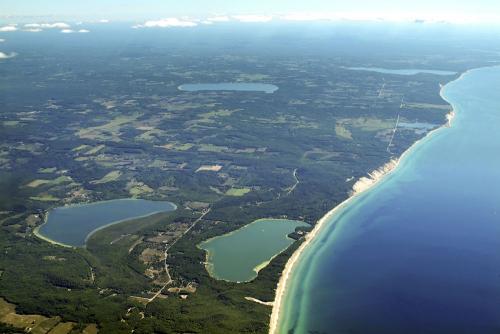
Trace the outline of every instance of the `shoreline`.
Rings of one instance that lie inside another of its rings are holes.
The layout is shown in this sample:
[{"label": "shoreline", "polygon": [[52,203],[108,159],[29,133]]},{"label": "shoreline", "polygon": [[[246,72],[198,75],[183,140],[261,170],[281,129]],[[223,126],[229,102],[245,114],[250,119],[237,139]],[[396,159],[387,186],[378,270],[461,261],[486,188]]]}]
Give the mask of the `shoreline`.
[{"label": "shoreline", "polygon": [[58,242],[43,235],[39,232],[39,228],[46,223],[42,223],[44,224],[38,226],[33,229],[33,235],[42,240],[51,244],[56,245],[67,248],[77,248],[74,246],[69,245],[59,242]]},{"label": "shoreline", "polygon": [[440,130],[452,127],[452,122],[456,115],[456,111],[454,107],[443,95],[443,91],[446,85],[462,79],[470,70],[467,70],[456,79],[451,81],[444,85],[441,85],[439,94],[443,100],[450,104],[451,108],[450,112],[446,116],[446,123],[429,132],[422,138],[413,143],[407,150],[402,153],[400,157],[393,158],[385,164],[372,172],[368,173],[369,177],[362,177],[356,181],[348,198],[329,211],[318,221],[313,230],[305,236],[305,240],[292,255],[287,262],[278,282],[269,325],[269,334],[277,334],[283,300],[292,272],[301,255],[307,247],[314,239],[328,221],[342,208],[360,195],[371,189],[384,180],[397,169],[403,159],[417,147],[423,140],[427,140]]}]

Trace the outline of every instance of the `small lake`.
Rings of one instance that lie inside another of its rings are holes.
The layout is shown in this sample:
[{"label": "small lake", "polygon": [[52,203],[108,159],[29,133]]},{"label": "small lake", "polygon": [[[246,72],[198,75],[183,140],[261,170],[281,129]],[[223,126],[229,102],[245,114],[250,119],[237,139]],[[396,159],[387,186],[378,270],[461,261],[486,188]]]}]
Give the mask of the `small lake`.
[{"label": "small lake", "polygon": [[270,94],[273,93],[279,89],[277,86],[271,84],[257,83],[198,83],[194,84],[184,84],[178,87],[179,90],[184,91],[192,92],[203,91],[233,91],[256,92],[262,92]]},{"label": "small lake", "polygon": [[207,269],[213,278],[236,282],[242,282],[249,281],[257,277],[258,271],[263,268],[276,256],[288,248],[295,241],[287,236],[300,226],[309,226],[309,224],[299,221],[280,219],[259,219],[233,232],[214,238],[208,240],[200,244],[199,247],[207,251]]},{"label": "small lake", "polygon": [[344,69],[360,71],[367,71],[387,74],[404,75],[428,74],[430,74],[445,76],[456,75],[458,72],[438,70],[422,69],[390,69],[374,67],[343,67]]},{"label": "small lake", "polygon": [[76,205],[60,207],[50,210],[47,216],[46,223],[40,226],[38,233],[43,237],[65,245],[80,247],[85,245],[87,238],[96,231],[110,225],[121,222],[150,215],[157,213],[173,211],[176,209],[176,205],[170,202],[162,201],[151,201],[139,199],[118,199],[116,200],[104,201],[87,204]]}]

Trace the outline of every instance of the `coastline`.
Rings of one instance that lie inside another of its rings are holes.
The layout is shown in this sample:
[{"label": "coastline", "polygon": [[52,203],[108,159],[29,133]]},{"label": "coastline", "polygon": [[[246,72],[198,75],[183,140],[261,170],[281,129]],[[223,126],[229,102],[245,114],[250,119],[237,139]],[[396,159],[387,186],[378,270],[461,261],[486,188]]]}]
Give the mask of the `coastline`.
[{"label": "coastline", "polygon": [[312,242],[327,222],[342,208],[361,194],[374,187],[396,170],[402,160],[406,158],[423,140],[427,140],[440,130],[452,127],[452,122],[456,115],[456,111],[453,105],[443,95],[443,90],[447,84],[461,80],[470,70],[463,73],[456,79],[447,83],[446,85],[440,85],[440,97],[452,106],[451,110],[446,116],[447,122],[435,129],[429,132],[422,138],[413,143],[407,150],[402,153],[400,157],[394,158],[376,170],[369,173],[369,177],[362,177],[355,183],[349,197],[324,215],[317,223],[312,231],[305,236],[305,240],[292,255],[287,262],[278,282],[269,325],[269,334],[277,334],[283,300],[286,290],[294,268],[307,246]]}]

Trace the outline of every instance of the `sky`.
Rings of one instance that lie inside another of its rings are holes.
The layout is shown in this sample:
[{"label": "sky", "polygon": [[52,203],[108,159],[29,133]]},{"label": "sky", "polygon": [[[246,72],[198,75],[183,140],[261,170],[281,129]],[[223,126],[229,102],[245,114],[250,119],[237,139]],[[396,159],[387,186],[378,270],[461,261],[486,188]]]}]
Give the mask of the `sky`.
[{"label": "sky", "polygon": [[500,16],[500,0],[117,0],[87,0],[83,1],[65,0],[0,0],[0,18],[25,17],[40,17],[58,19],[70,18],[91,20],[105,19],[125,21],[131,21],[150,20],[175,17],[180,18],[186,17],[202,19],[219,15],[248,15],[271,16],[275,18],[315,19],[336,18],[344,17],[358,19],[415,19],[461,21],[496,21]]}]

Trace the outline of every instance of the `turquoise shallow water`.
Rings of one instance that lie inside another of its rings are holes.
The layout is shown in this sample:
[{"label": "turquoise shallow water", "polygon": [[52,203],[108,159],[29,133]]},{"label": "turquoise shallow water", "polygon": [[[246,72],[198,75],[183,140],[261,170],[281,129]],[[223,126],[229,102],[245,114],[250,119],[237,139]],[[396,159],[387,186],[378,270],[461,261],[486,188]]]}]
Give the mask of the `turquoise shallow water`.
[{"label": "turquoise shallow water", "polygon": [[500,333],[500,67],[474,70],[446,86],[442,94],[453,104],[457,114],[452,127],[443,129],[419,143],[403,160],[397,170],[372,189],[356,198],[338,212],[305,251],[296,267],[284,298],[279,327],[281,333],[359,333],[363,334],[414,333]]},{"label": "turquoise shallow water", "polygon": [[161,201],[151,201],[139,199],[118,199],[93,203],[55,208],[48,213],[47,222],[40,227],[39,232],[40,234],[57,242],[72,246],[84,246],[87,238],[96,230],[111,224],[122,221],[149,215],[160,212],[174,211],[176,207],[173,203]]},{"label": "turquoise shallow water", "polygon": [[186,84],[179,86],[179,90],[184,91],[192,92],[201,91],[238,91],[255,92],[274,93],[279,88],[276,86],[271,84],[257,83],[199,83],[195,84]]}]

